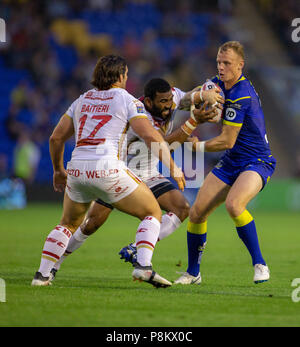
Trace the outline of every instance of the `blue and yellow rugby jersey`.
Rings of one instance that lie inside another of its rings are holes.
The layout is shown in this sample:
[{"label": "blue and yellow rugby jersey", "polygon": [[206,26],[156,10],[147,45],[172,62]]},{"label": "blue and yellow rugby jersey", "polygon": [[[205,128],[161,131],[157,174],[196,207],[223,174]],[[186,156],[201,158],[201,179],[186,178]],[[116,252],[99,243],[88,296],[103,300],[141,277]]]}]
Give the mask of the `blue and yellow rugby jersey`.
[{"label": "blue and yellow rugby jersey", "polygon": [[265,161],[269,163],[275,163],[276,161],[272,156],[266,133],[264,114],[261,105],[260,99],[251,82],[242,74],[236,84],[231,89],[226,90],[223,82],[217,76],[211,80],[220,86],[225,95],[225,100],[223,118],[223,124],[241,127],[235,144],[233,148],[225,152],[225,156],[234,161],[245,161],[254,160]]}]

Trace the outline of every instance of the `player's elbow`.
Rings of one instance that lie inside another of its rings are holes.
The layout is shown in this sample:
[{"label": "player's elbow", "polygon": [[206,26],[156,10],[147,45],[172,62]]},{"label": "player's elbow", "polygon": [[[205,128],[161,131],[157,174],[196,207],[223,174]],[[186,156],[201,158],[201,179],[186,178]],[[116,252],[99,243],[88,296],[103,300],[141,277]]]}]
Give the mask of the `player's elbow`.
[{"label": "player's elbow", "polygon": [[52,145],[59,144],[63,142],[62,138],[57,134],[54,132],[53,132],[50,137],[49,140],[49,144]]},{"label": "player's elbow", "polygon": [[224,145],[224,150],[229,150],[233,148],[234,147],[234,143],[230,142],[225,142]]},{"label": "player's elbow", "polygon": [[227,138],[223,141],[224,145],[224,150],[229,150],[233,148],[235,144],[236,140],[237,139]]},{"label": "player's elbow", "polygon": [[52,133],[49,139],[49,143],[52,144],[56,142],[57,140],[57,138],[54,133]]},{"label": "player's elbow", "polygon": [[234,144],[230,143],[232,142],[227,141],[223,140],[225,141],[219,141],[216,147],[217,149],[217,151],[223,151],[232,149]]}]

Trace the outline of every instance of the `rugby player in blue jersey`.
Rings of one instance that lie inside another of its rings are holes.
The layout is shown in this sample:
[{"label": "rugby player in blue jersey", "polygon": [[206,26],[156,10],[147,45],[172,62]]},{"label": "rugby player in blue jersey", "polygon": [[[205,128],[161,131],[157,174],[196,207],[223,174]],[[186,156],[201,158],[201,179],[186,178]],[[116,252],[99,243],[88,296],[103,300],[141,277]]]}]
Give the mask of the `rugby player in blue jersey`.
[{"label": "rugby player in blue jersey", "polygon": [[264,187],[274,172],[276,161],[271,153],[266,133],[263,113],[260,100],[252,84],[243,74],[245,59],[243,46],[237,40],[224,43],[219,49],[217,56],[217,63],[218,75],[212,81],[220,86],[225,95],[225,99],[222,130],[220,135],[209,140],[197,143],[195,149],[204,152],[212,152],[225,151],[224,155],[212,171],[206,177],[193,205],[190,210],[187,234],[188,256],[188,270],[174,282],[178,284],[201,284],[200,266],[201,258],[205,247],[207,234],[207,218],[221,204],[225,202],[226,208],[236,227],[237,232],[251,256],[254,269],[254,283],[266,282],[270,276],[270,271],[261,253],[254,219],[247,209],[248,204]]}]

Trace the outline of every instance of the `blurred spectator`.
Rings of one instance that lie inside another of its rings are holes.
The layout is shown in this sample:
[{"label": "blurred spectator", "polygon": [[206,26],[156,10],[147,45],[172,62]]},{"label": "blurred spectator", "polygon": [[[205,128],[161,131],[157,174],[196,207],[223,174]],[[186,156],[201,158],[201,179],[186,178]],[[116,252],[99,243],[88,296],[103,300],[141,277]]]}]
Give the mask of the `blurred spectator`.
[{"label": "blurred spectator", "polygon": [[12,104],[8,112],[8,115],[6,121],[6,129],[8,134],[12,140],[16,141],[22,131],[23,126],[22,123],[17,120],[17,117],[20,111],[20,109],[17,105],[13,104]]},{"label": "blurred spectator", "polygon": [[21,80],[18,85],[14,88],[11,94],[11,103],[19,108],[28,108],[29,105],[28,104],[30,92],[28,84],[29,83],[25,80]]},{"label": "blurred spectator", "polygon": [[225,14],[230,15],[232,14],[233,6],[232,0],[218,0],[218,5],[221,12],[221,13]]},{"label": "blurred spectator", "polygon": [[7,170],[7,157],[4,153],[0,153],[0,209],[21,209],[25,207],[27,202],[26,199],[25,186],[22,180],[18,178],[14,177],[10,177],[10,176]]},{"label": "blurred spectator", "polygon": [[300,18],[300,0],[288,0],[284,1],[278,0],[256,0],[256,3],[260,11],[267,19],[271,24],[274,31],[275,29],[277,33],[282,42],[282,44],[286,46],[287,52],[293,60],[294,64],[299,65],[300,57],[300,53],[299,44],[293,42],[291,38],[292,30],[294,29],[291,25],[294,18]]},{"label": "blurred spectator", "polygon": [[18,141],[14,153],[14,175],[17,177],[22,179],[26,184],[30,184],[34,181],[36,173],[37,168],[40,160],[40,151],[38,146],[31,140],[29,130],[24,129],[19,135]]},{"label": "blurred spectator", "polygon": [[299,151],[297,156],[296,159],[296,164],[295,177],[300,180],[300,151]]},{"label": "blurred spectator", "polygon": [[0,180],[1,180],[8,177],[9,176],[8,172],[7,157],[4,153],[0,153]]}]

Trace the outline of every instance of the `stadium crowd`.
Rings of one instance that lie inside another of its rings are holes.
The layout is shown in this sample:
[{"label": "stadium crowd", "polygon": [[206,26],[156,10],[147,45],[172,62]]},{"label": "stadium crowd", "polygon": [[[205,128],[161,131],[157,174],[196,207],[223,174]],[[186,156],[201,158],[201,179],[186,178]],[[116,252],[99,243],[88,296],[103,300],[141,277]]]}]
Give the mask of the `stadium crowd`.
[{"label": "stadium crowd", "polygon": [[[90,88],[91,71],[98,57],[105,54],[114,53],[124,56],[128,62],[129,72],[127,90],[137,98],[143,94],[143,85],[152,77],[161,77],[183,90],[189,90],[216,74],[215,57],[215,48],[230,37],[228,22],[234,7],[234,0],[214,0],[196,1],[164,0],[73,0],[67,1],[57,0],[40,2],[4,0],[0,5],[1,16],[5,19],[7,30],[7,43],[1,45],[0,72],[13,71],[19,76],[16,82],[1,86],[2,98],[10,99],[7,108],[1,106],[0,122],[9,138],[5,145],[0,142],[0,154],[8,156],[7,174],[12,173],[23,178],[26,183],[51,181],[51,167],[48,145],[49,136],[58,120],[72,101],[85,90]],[[283,39],[290,34],[287,22],[293,13],[299,13],[299,3],[295,0],[288,0],[283,4],[276,0],[256,0],[259,8],[281,33]],[[204,140],[213,136],[219,128],[205,123],[195,135]],[[207,173],[215,163],[218,156],[208,155],[206,165]],[[74,143],[70,140],[66,147],[66,159],[70,154]],[[299,47],[294,45],[292,51],[299,62]],[[7,79],[12,79],[8,73]]]},{"label": "stadium crowd", "polygon": [[[299,87],[300,81],[300,72],[299,68],[300,54],[299,42],[294,42],[293,37],[293,31],[297,29],[292,24],[293,20],[300,17],[300,2],[297,0],[288,0],[284,2],[277,0],[256,0],[257,7],[269,23],[279,39],[283,48],[290,58],[292,67],[279,67],[275,69],[264,69],[266,74],[265,78],[270,80],[273,91],[285,102],[284,107],[293,123],[293,126],[300,128],[300,112],[299,103],[300,91]],[[281,96],[285,94],[285,98]]]},{"label": "stadium crowd", "polygon": [[[10,138],[16,147],[25,129],[31,143],[32,151],[37,157],[35,163],[41,158],[40,166],[32,172],[39,172],[38,178],[22,177],[31,183],[35,179],[46,180],[51,177],[48,153],[48,139],[54,125],[72,101],[85,90],[90,88],[91,70],[99,56],[109,53],[117,53],[125,56],[129,67],[128,91],[137,97],[142,96],[144,83],[151,77],[159,76],[167,79],[171,84],[179,87],[183,90],[189,90],[207,78],[215,75],[215,51],[212,47],[217,47],[225,37],[222,24],[231,8],[231,0],[215,1],[170,1],[141,0],[123,1],[94,0],[84,1],[79,0],[34,2],[24,0],[15,2],[5,1],[0,5],[8,30],[8,43],[2,48],[1,60],[5,68],[16,69],[27,72],[26,77],[20,79],[10,92],[10,104],[6,115],[0,116],[5,118],[5,125]],[[209,137],[214,128],[210,127],[205,132],[205,136]],[[112,25],[112,18],[119,22]],[[70,149],[66,148],[67,155],[73,144],[70,144]]]},{"label": "stadium crowd", "polygon": [[291,26],[292,22],[292,19],[299,17],[300,13],[300,2],[297,0],[287,0],[283,2],[279,0],[256,0],[257,5],[261,13],[263,13],[267,20],[271,23],[273,30],[277,32],[284,45],[285,45],[295,64],[299,65],[300,56],[300,52],[299,45],[296,44],[291,40],[292,32],[295,29]]}]

